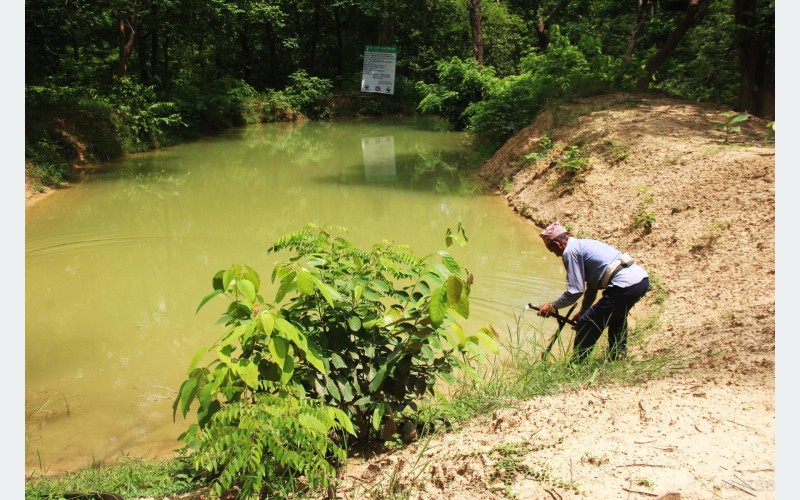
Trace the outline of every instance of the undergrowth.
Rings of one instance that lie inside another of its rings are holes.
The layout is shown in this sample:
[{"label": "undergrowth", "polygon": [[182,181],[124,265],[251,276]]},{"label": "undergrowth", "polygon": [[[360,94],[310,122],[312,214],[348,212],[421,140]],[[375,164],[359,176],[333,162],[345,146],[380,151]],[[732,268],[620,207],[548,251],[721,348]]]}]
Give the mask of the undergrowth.
[{"label": "undergrowth", "polygon": [[84,493],[86,498],[93,498],[90,493],[105,492],[113,492],[125,498],[162,498],[169,495],[176,495],[200,488],[208,483],[209,478],[196,474],[187,460],[180,458],[165,460],[146,460],[125,456],[112,463],[106,464],[95,464],[78,471],[58,476],[47,476],[29,480],[25,486],[25,498],[30,500],[35,499],[61,499],[68,493]]}]

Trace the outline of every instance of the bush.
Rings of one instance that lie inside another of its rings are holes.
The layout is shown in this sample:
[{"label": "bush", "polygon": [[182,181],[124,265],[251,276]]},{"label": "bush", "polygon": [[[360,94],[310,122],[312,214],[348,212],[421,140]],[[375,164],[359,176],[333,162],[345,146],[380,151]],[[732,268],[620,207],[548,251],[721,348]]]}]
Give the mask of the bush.
[{"label": "bush", "polygon": [[[485,360],[485,349],[497,351],[491,328],[467,336],[456,322],[456,316],[468,317],[471,277],[445,249],[425,258],[415,257],[409,248],[384,241],[365,252],[329,230],[311,225],[279,239],[268,252],[293,251],[295,256],[275,264],[271,281],[280,283],[274,301],[266,301],[259,293],[261,279],[252,267],[235,265],[214,275],[211,292],[201,302],[198,309],[220,294],[232,300],[218,322],[226,324],[226,332],[210,349],[202,349],[191,362],[189,377],[181,386],[173,408],[185,415],[196,400],[198,422],[180,437],[206,455],[198,455],[198,464],[217,471],[231,471],[219,477],[221,484],[248,482],[252,473],[266,478],[267,469],[241,466],[243,461],[263,462],[263,450],[283,442],[287,459],[279,464],[289,475],[325,470],[320,461],[329,450],[337,457],[337,449],[316,434],[317,446],[303,449],[294,434],[336,429],[356,432],[361,441],[394,434],[397,427],[396,414],[407,408],[416,409],[418,400],[433,393],[437,378],[455,382],[454,371],[461,370],[480,381],[471,363]],[[293,427],[271,421],[306,411],[311,416]],[[444,239],[449,247],[455,240],[466,245],[466,236],[460,224],[455,232],[449,229]],[[209,351],[217,355],[205,368],[197,365]],[[213,452],[225,455],[233,467],[214,461]],[[252,445],[256,431],[270,435]],[[242,442],[256,447],[247,452],[241,452]],[[243,423],[244,413],[257,423]]]},{"label": "bush", "polygon": [[474,59],[462,60],[454,56],[451,60],[437,62],[438,84],[430,84],[418,83],[419,91],[424,96],[418,107],[421,112],[439,114],[449,121],[458,130],[464,130],[469,122],[469,115],[468,108],[475,103],[481,102],[489,95],[490,91],[497,83],[493,68],[479,65]]},{"label": "bush", "polygon": [[[540,54],[534,53],[522,59],[520,65],[521,75],[507,77],[489,88],[489,92],[485,99],[475,101],[463,112],[469,119],[467,130],[484,137],[487,141],[500,144],[529,124],[548,100],[593,90],[597,87],[596,81],[614,77],[609,72],[614,68],[613,60],[603,56],[592,38],[584,37],[579,46],[571,44],[568,38],[561,35],[557,25],[551,28],[551,40],[546,51]],[[591,51],[591,56],[587,57],[583,50]]]},{"label": "bush", "polygon": [[307,117],[311,119],[320,119],[327,118],[330,114],[328,104],[332,96],[332,92],[333,86],[330,80],[310,76],[303,70],[299,70],[289,76],[290,84],[281,92],[292,109],[300,112]]},{"label": "bush", "polygon": [[125,146],[125,151],[134,152],[156,148],[160,146],[165,142],[172,142],[168,139],[171,129],[186,126],[177,110],[177,106],[171,102],[162,102],[157,99],[154,86],[146,86],[138,83],[129,78],[123,78],[115,81],[109,94],[103,99],[118,116],[117,125],[118,135]]}]

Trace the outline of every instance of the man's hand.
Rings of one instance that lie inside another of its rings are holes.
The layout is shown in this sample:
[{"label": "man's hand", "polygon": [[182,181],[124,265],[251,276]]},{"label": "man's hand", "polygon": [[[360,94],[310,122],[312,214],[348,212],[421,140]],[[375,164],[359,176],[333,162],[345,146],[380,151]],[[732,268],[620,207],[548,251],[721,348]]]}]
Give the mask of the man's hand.
[{"label": "man's hand", "polygon": [[548,317],[557,315],[557,309],[553,307],[551,303],[544,303],[539,308],[538,316]]}]

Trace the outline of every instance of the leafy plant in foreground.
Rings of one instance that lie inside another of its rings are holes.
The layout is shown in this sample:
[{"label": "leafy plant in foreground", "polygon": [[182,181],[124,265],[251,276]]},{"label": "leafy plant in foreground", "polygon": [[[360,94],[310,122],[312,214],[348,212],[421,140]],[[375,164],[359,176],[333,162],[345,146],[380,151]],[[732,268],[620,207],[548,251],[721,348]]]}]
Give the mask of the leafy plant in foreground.
[{"label": "leafy plant in foreground", "polygon": [[[359,249],[343,238],[331,234],[332,230],[311,225],[279,239],[268,252],[294,251],[293,257],[275,264],[271,279],[279,285],[274,301],[267,302],[259,292],[261,279],[251,267],[236,265],[216,273],[212,281],[213,291],[203,298],[197,310],[221,294],[231,300],[219,321],[227,326],[224,335],[210,348],[201,349],[191,362],[188,378],[179,389],[173,408],[185,416],[196,400],[198,421],[180,437],[195,451],[195,466],[218,473],[217,492],[234,484],[255,494],[272,478],[290,479],[303,475],[309,487],[326,487],[332,475],[329,460],[343,460],[342,439],[332,439],[332,433],[349,432],[366,441],[379,433],[391,437],[396,431],[396,414],[407,408],[415,409],[418,400],[433,393],[438,378],[454,382],[453,372],[460,369],[480,381],[471,363],[485,360],[485,349],[497,351],[491,328],[466,336],[454,316],[468,317],[471,277],[445,249],[423,258],[415,256],[408,247],[384,241],[367,250]],[[444,242],[466,244],[466,234],[460,224],[455,231],[448,230]],[[209,352],[216,355],[207,366],[198,366]]]}]

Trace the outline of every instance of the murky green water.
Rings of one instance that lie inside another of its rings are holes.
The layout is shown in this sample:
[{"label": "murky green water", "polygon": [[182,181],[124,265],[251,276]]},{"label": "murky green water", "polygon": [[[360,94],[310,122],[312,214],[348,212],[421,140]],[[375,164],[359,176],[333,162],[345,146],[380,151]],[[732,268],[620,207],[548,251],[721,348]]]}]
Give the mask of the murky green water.
[{"label": "murky green water", "polygon": [[231,131],[221,136],[133,157],[106,165],[82,184],[56,193],[30,208],[26,215],[26,357],[26,470],[55,472],[73,469],[123,454],[153,456],[178,448],[177,436],[189,424],[180,417],[173,423],[170,403],[192,356],[202,346],[209,345],[223,330],[214,324],[225,302],[211,303],[195,316],[198,301],[209,291],[213,273],[236,262],[252,265],[267,282],[274,259],[265,250],[275,239],[310,222],[347,226],[350,241],[365,247],[383,238],[409,244],[419,256],[443,248],[445,230],[461,220],[470,239],[467,249],[451,248],[453,255],[475,275],[471,318],[464,326],[477,328],[490,322],[502,333],[522,304],[554,299],[564,283],[560,260],[545,251],[533,227],[515,216],[500,197],[478,192],[446,166],[463,162],[469,151],[460,134],[437,131],[435,120],[410,119],[387,121],[359,121],[324,124],[254,126]]}]

